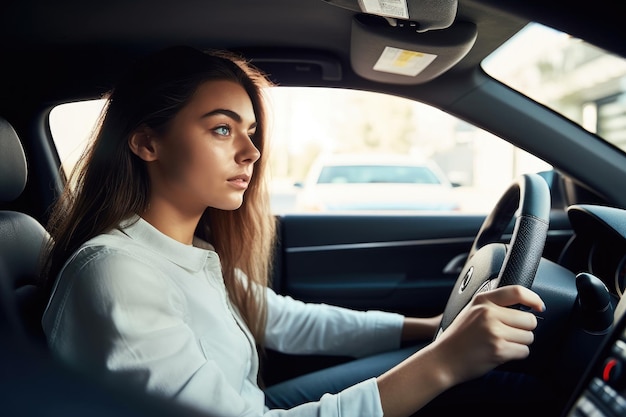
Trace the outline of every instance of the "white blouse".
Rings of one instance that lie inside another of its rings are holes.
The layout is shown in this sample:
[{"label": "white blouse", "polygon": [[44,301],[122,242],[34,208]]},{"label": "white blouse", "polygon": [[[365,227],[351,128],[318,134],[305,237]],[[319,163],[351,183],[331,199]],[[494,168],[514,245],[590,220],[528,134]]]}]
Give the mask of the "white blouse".
[{"label": "white blouse", "polygon": [[[42,321],[50,348],[63,360],[79,369],[132,383],[151,393],[167,397],[217,416],[293,416],[346,417],[383,416],[376,380],[372,378],[334,395],[327,394],[320,401],[306,404],[287,410],[268,410],[264,404],[264,394],[257,384],[258,356],[252,335],[227,297],[217,252],[199,247],[185,245],[163,234],[141,218],[135,218],[109,233],[98,236],[83,245],[69,260],[60,275]],[[374,311],[360,312],[322,304],[306,304],[267,289],[268,318],[266,332],[266,347],[283,352],[300,354],[317,353],[349,355],[358,357],[399,347],[403,315]]]}]

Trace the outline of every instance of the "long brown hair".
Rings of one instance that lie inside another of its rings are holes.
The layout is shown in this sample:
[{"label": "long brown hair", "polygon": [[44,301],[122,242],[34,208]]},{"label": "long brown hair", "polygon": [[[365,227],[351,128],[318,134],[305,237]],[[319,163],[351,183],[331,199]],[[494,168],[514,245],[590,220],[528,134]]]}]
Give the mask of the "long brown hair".
[{"label": "long brown hair", "polygon": [[[70,256],[89,239],[117,227],[121,221],[146,210],[149,199],[150,181],[144,161],[132,153],[128,145],[128,138],[136,129],[146,126],[158,132],[166,130],[170,121],[188,102],[200,84],[213,80],[229,80],[241,84],[251,98],[257,123],[256,145],[261,153],[243,203],[239,210],[229,211],[207,208],[196,229],[196,235],[212,243],[221,260],[225,283],[229,296],[238,309],[259,343],[262,343],[266,316],[265,296],[257,290],[266,288],[271,271],[275,234],[275,223],[270,211],[268,193],[264,174],[267,168],[267,116],[263,89],[271,84],[264,75],[240,57],[225,51],[204,52],[190,47],[172,47],[151,55],[138,62],[110,93],[94,134],[94,139],[71,174],[69,183],[53,208],[48,229],[52,237],[43,268],[46,290],[50,292],[61,269]],[[246,274],[250,283],[260,285],[249,285],[237,276],[237,268]]]}]

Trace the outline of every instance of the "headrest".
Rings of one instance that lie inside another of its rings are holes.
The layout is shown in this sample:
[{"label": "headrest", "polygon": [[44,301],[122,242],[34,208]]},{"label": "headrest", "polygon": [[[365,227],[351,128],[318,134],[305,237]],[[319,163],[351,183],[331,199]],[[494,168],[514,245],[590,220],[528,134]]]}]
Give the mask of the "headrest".
[{"label": "headrest", "polygon": [[27,167],[26,160],[23,148],[19,138],[16,132],[7,120],[0,116],[0,202],[10,202],[16,199],[23,191],[25,187],[27,178]]}]

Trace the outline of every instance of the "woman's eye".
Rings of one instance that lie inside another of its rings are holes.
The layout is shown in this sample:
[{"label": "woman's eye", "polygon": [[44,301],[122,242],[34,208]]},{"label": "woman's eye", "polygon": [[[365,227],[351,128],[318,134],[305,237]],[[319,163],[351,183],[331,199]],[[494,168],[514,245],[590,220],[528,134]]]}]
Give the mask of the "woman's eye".
[{"label": "woman's eye", "polygon": [[229,126],[220,126],[216,128],[213,131],[219,135],[223,136],[227,136],[229,135],[231,130]]}]

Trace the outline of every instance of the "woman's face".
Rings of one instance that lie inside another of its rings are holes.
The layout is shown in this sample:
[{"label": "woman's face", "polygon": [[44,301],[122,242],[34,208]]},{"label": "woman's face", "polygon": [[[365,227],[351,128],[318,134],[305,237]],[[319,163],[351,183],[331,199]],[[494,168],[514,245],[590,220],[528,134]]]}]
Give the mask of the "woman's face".
[{"label": "woman's face", "polygon": [[189,103],[171,121],[165,134],[158,137],[154,143],[158,150],[158,158],[149,168],[152,185],[152,198],[163,199],[178,209],[193,215],[203,212],[206,206],[224,210],[233,210],[239,208],[243,201],[243,197],[253,174],[253,165],[261,156],[253,141],[257,125],[253,107],[249,96],[242,86],[232,81],[210,81],[201,84]]}]

